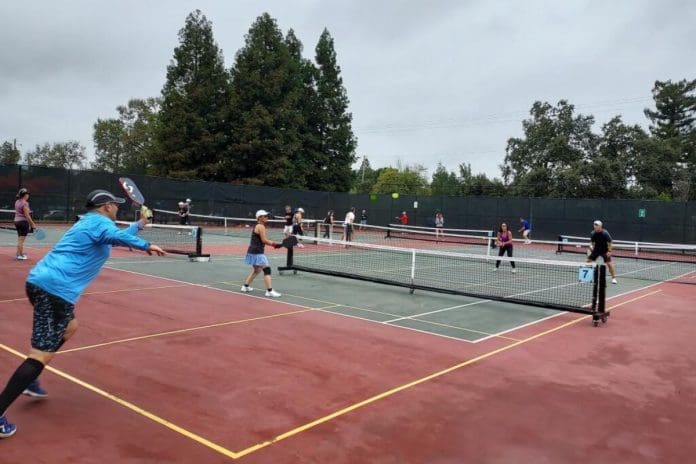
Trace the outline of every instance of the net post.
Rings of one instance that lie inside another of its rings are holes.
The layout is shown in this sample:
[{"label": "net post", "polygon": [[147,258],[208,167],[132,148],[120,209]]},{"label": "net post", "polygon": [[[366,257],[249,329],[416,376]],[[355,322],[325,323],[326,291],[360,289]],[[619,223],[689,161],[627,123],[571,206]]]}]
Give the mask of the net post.
[{"label": "net post", "polygon": [[410,274],[411,282],[411,292],[412,294],[415,290],[415,277],[416,255],[416,249],[412,249],[411,260],[411,276]]},{"label": "net post", "polygon": [[557,239],[558,244],[556,253],[559,254],[563,252],[562,244],[563,238],[562,234],[561,236],[560,234]]},{"label": "net post", "polygon": [[594,326],[598,326],[600,321],[606,322],[607,318],[606,309],[606,264],[596,265],[594,272],[593,298],[592,305],[592,321]]},{"label": "net post", "polygon": [[203,255],[202,248],[202,235],[203,231],[202,227],[198,226],[200,227],[196,227],[196,254],[197,256],[201,256]]},{"label": "net post", "polygon": [[286,265],[284,266],[279,266],[278,269],[279,273],[282,273],[283,271],[290,270],[295,270],[293,266],[294,264],[294,258],[293,260],[294,252],[294,247],[289,247],[288,249],[287,247],[286,261]]}]

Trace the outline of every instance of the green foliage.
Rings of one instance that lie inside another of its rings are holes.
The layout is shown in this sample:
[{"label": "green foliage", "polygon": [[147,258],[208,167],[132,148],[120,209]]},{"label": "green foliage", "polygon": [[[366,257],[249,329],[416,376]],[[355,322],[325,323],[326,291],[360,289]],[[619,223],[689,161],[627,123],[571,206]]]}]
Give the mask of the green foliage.
[{"label": "green foliage", "polygon": [[440,163],[438,163],[437,167],[432,176],[430,187],[433,195],[441,195],[454,196],[461,193],[461,184],[456,174],[452,172],[448,172],[446,168]]},{"label": "green foliage", "polygon": [[20,160],[21,156],[19,150],[17,150],[14,144],[7,141],[0,145],[0,164],[18,164]]},{"label": "green foliage", "polygon": [[326,156],[327,166],[321,166],[324,182],[319,187],[324,190],[345,192],[349,190],[351,185],[351,167],[356,159],[355,152],[357,141],[352,131],[352,114],[348,112],[349,100],[340,75],[341,71],[338,64],[333,39],[328,30],[324,28],[316,48],[316,61],[318,69],[317,81],[318,111],[318,120],[322,143],[322,152]]},{"label": "green foliage", "polygon": [[418,165],[413,167],[407,167],[401,170],[393,168],[386,168],[380,173],[378,178],[370,193],[383,194],[399,193],[400,195],[407,194],[430,195],[430,189],[425,174],[426,169]]},{"label": "green foliage", "polygon": [[213,39],[212,25],[200,11],[196,10],[187,17],[184,28],[179,32],[180,45],[174,49],[174,59],[167,69],[167,79],[162,91],[162,106],[155,136],[160,149],[153,152],[151,159],[153,173],[178,177],[210,180],[223,179],[223,173],[220,167],[221,156],[225,149],[230,132],[228,124],[230,103],[229,76],[225,69],[222,54]]},{"label": "green foliage", "polygon": [[303,91],[300,63],[291,51],[274,19],[265,13],[254,22],[245,38],[245,46],[237,52],[235,63],[231,71],[232,81],[231,99],[232,103],[232,141],[224,164],[226,178],[232,181],[260,185],[302,188],[306,183],[306,177],[309,173],[304,165],[301,155],[302,142],[299,133],[303,123],[299,104]]},{"label": "green foliage", "polygon": [[69,142],[59,143],[36,145],[35,149],[26,153],[25,158],[26,164],[69,169],[78,168],[83,168],[86,162],[85,147],[81,146],[78,141],[67,141]]},{"label": "green foliage", "polygon": [[138,99],[130,100],[127,105],[116,107],[119,114],[118,119],[99,119],[94,126],[94,139],[96,159],[92,165],[94,169],[113,172],[136,174],[146,174],[151,160],[160,157],[157,144],[155,139],[160,99],[150,98],[144,100]]},{"label": "green foliage", "polygon": [[599,139],[590,131],[594,120],[593,116],[574,115],[574,106],[562,99],[555,108],[547,103],[535,102],[530,112],[531,118],[523,121],[524,138],[509,138],[502,172],[505,182],[509,184],[512,193],[519,196],[576,196],[580,193],[575,181],[580,178],[579,171],[582,163],[595,155]]},{"label": "green foliage", "polygon": [[376,170],[372,169],[371,165],[367,157],[363,157],[360,167],[352,173],[353,181],[353,186],[352,191],[355,193],[370,193],[378,179],[379,175],[384,168]]}]

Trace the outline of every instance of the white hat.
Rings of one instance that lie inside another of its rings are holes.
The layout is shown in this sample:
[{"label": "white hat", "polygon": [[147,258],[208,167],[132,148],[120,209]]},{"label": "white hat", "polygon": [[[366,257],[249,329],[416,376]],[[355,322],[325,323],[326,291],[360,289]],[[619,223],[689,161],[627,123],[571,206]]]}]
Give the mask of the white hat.
[{"label": "white hat", "polygon": [[602,226],[602,221],[599,220],[595,220],[593,224],[594,225]]},{"label": "white hat", "polygon": [[190,203],[191,201],[190,197],[189,199],[188,197],[186,200],[186,203]]},{"label": "white hat", "polygon": [[303,213],[305,212],[303,208],[301,208],[301,207],[297,209],[297,212]]},{"label": "white hat", "polygon": [[178,206],[181,207],[185,205],[186,204],[182,201],[180,201],[179,203],[178,201]]},{"label": "white hat", "polygon": [[262,209],[257,211],[255,216],[256,216],[257,219],[262,216],[269,216],[269,213],[266,211]]}]

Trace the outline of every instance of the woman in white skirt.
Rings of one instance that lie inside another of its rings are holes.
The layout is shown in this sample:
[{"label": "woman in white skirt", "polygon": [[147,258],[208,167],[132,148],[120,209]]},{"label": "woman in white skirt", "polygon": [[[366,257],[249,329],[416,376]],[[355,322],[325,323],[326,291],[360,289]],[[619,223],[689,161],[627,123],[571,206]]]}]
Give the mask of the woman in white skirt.
[{"label": "woman in white skirt", "polygon": [[265,225],[269,219],[269,213],[264,210],[257,210],[256,215],[257,223],[252,232],[250,243],[245,259],[245,263],[252,266],[252,270],[248,277],[245,279],[243,287],[241,289],[242,292],[250,292],[254,289],[249,286],[253,280],[259,273],[263,272],[263,278],[266,288],[265,296],[270,297],[281,297],[280,293],[273,290],[272,286],[271,271],[270,263],[264,253],[265,244],[280,249],[281,245],[269,240],[266,235],[266,229]]}]

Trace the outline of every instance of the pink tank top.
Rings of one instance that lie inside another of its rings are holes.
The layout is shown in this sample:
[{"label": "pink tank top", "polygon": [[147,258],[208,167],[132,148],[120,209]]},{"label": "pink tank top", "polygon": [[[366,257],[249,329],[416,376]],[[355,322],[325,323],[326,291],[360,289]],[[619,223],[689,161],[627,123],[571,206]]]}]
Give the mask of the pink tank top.
[{"label": "pink tank top", "polygon": [[14,220],[15,222],[22,221],[27,221],[27,219],[24,213],[24,209],[25,205],[28,209],[30,204],[26,201],[22,199],[18,199],[15,203],[15,215]]}]

